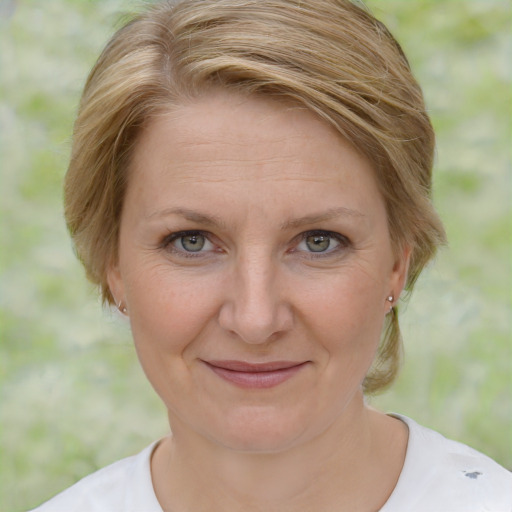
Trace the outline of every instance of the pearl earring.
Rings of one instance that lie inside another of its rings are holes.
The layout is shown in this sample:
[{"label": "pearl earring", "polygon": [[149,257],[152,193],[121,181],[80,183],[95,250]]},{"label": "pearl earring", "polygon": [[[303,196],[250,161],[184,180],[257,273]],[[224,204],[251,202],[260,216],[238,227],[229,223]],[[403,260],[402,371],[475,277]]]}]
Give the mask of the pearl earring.
[{"label": "pearl earring", "polygon": [[117,306],[118,310],[123,314],[125,314],[127,313],[127,309],[125,305],[123,305],[122,301],[119,301],[119,305],[118,303]]},{"label": "pearl earring", "polygon": [[386,300],[390,303],[390,307],[387,313],[388,314],[389,314],[393,311],[393,307],[394,297],[393,295],[389,295]]}]

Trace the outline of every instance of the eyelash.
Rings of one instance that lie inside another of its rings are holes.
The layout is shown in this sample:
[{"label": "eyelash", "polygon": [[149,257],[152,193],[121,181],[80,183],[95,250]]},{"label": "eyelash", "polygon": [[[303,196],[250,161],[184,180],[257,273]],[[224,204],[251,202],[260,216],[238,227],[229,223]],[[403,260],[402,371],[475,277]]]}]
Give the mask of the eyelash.
[{"label": "eyelash", "polygon": [[178,240],[187,236],[202,236],[211,243],[208,232],[203,231],[199,230],[188,230],[184,231],[181,231],[169,234],[170,235],[165,236],[160,245],[160,248],[168,251],[174,254],[177,254],[182,257],[189,258],[193,258],[204,257],[204,252],[201,251],[195,252],[183,250],[178,250],[172,246],[172,243]]},{"label": "eyelash", "polygon": [[[302,233],[297,237],[299,240],[289,252],[293,253],[298,252],[297,248],[299,244],[311,236],[326,236],[338,242],[339,246],[331,250],[315,252],[313,251],[303,251],[307,256],[312,259],[329,257],[351,246],[351,241],[345,236],[339,233],[325,230],[311,230]],[[197,252],[182,250],[178,250],[172,246],[172,243],[182,238],[189,236],[203,236],[209,243],[213,243],[210,239],[211,234],[205,231],[197,230],[186,230],[172,233],[164,237],[159,247],[160,248],[186,258],[193,258],[204,257],[204,251],[198,251]]]},{"label": "eyelash", "polygon": [[294,246],[295,247],[291,252],[297,252],[296,247],[310,236],[323,236],[335,240],[339,245],[335,248],[317,252],[311,251],[304,251],[308,258],[314,259],[321,258],[326,258],[335,255],[341,251],[345,250],[351,246],[350,240],[345,236],[339,233],[325,230],[311,230],[300,234],[299,243]]}]

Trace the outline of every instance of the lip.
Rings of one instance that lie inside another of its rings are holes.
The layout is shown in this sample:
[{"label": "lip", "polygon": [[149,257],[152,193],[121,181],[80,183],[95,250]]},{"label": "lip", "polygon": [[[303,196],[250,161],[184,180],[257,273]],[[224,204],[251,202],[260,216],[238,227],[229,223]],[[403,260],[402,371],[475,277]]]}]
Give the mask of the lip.
[{"label": "lip", "polygon": [[274,361],[262,363],[251,363],[243,361],[229,360],[204,361],[207,367],[211,369],[216,375],[229,382],[240,387],[248,389],[264,389],[274,387],[288,380],[301,370],[309,362],[283,361]]}]

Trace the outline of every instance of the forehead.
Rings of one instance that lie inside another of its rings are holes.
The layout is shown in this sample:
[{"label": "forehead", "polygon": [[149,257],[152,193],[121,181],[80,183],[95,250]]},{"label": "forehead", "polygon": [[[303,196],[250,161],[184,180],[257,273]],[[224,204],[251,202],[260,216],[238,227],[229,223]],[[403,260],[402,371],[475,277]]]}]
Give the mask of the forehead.
[{"label": "forehead", "polygon": [[[263,168],[266,161],[276,158],[275,163],[283,162],[282,171],[283,176],[295,170],[299,172],[309,165],[323,161],[333,163],[329,167],[341,168],[344,162],[356,163],[370,169],[370,163],[329,125],[304,107],[287,102],[256,96],[245,96],[230,92],[217,90],[187,104],[179,106],[152,119],[138,139],[133,160],[133,167],[144,168],[149,160],[168,155],[167,164],[176,172],[176,163],[184,164],[189,161],[189,171],[199,165],[208,163],[207,156],[223,157],[226,165],[248,162],[259,164]],[[283,165],[287,162],[297,165]],[[240,179],[245,176],[240,172]],[[297,151],[300,146],[303,150]]]},{"label": "forehead", "polygon": [[[346,200],[355,200],[358,195],[380,196],[370,162],[337,133],[332,127],[304,107],[265,98],[239,95],[223,91],[216,91],[192,102],[178,107],[153,119],[144,130],[136,146],[132,164],[129,190],[137,187],[139,194],[149,187],[153,188],[150,201],[169,201],[180,186],[193,184],[197,192],[201,187],[219,185],[212,192],[220,191],[225,196],[230,193],[249,196],[258,192],[285,192],[276,188],[284,184],[298,196],[310,196],[314,193],[328,195],[343,191]],[[235,191],[234,184],[241,185]]]}]

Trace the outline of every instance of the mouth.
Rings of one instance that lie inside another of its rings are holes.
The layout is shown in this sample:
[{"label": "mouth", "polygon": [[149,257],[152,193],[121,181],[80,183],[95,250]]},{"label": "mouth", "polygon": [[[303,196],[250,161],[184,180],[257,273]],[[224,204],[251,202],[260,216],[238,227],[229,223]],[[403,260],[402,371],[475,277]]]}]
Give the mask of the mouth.
[{"label": "mouth", "polygon": [[211,369],[216,375],[229,382],[239,387],[249,389],[262,389],[274,387],[286,381],[295,375],[307,365],[308,361],[303,362],[281,361],[275,361],[264,363],[250,363],[242,361],[227,360],[223,361],[203,361],[207,367]]}]

